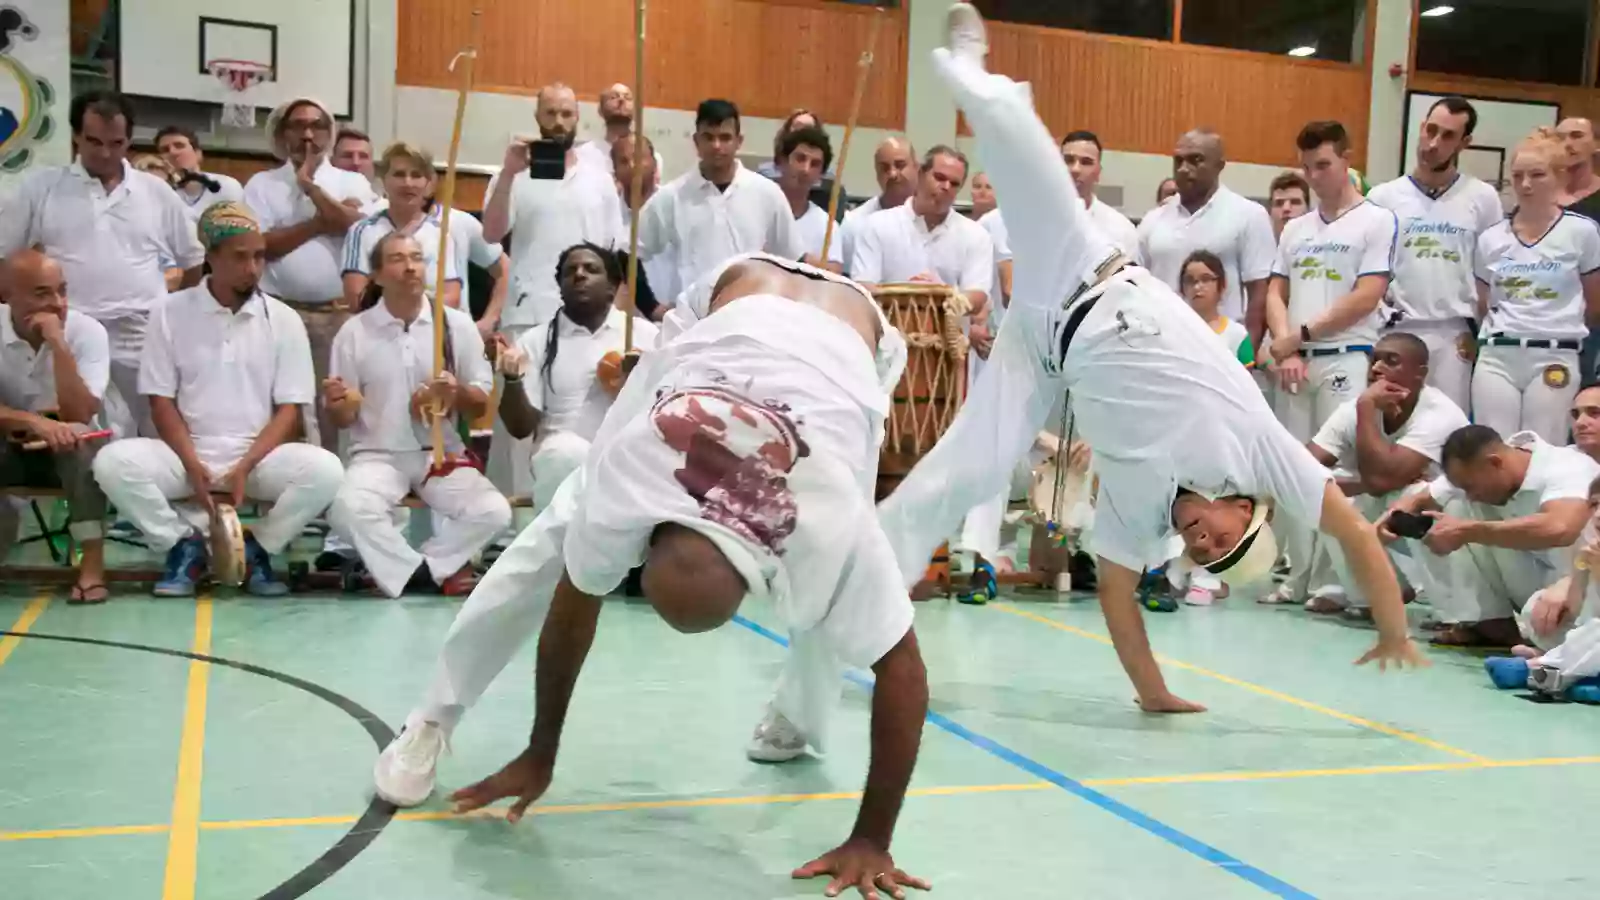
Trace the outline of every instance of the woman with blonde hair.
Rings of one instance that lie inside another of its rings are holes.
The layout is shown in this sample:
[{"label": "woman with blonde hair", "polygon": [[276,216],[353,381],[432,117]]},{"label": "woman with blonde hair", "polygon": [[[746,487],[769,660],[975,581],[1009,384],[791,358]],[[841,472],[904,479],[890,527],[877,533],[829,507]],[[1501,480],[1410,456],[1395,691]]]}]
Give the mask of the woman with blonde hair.
[{"label": "woman with blonde hair", "polygon": [[1579,369],[1579,352],[1592,323],[1600,323],[1600,228],[1593,220],[1562,209],[1564,149],[1554,130],[1541,127],[1515,147],[1511,161],[1511,178],[1517,206],[1509,217],[1484,231],[1478,239],[1475,273],[1478,282],[1480,351],[1472,382],[1472,405],[1476,421],[1507,437],[1522,431],[1534,431],[1547,443],[1566,444],[1568,410],[1584,378]]},{"label": "woman with blonde hair", "polygon": [[[385,149],[378,161],[376,170],[383,183],[388,205],[351,226],[346,236],[343,254],[343,282],[346,304],[352,310],[358,309],[361,297],[372,277],[373,252],[382,238],[391,233],[398,232],[414,237],[422,248],[425,260],[428,294],[439,293],[446,306],[459,309],[463,276],[458,270],[458,255],[453,248],[446,256],[443,283],[436,283],[440,218],[434,196],[437,179],[433,158],[426,150],[404,142],[395,142]],[[457,237],[451,236],[452,249]]]}]

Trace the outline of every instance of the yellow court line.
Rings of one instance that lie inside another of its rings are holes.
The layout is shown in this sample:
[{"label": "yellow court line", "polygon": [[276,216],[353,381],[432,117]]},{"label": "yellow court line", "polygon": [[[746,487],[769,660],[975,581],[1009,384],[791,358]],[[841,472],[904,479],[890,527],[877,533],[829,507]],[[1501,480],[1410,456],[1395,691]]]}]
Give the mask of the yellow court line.
[{"label": "yellow court line", "polygon": [[[1295,706],[1477,763],[1492,762],[1489,758],[1410,732],[1336,710],[1262,686],[1179,660],[1158,654],[1155,659],[1162,664],[1194,673]],[[1108,637],[1063,623],[1007,604],[990,604],[989,608],[1040,623],[1059,630],[1108,645],[1112,643]]]},{"label": "yellow court line", "polygon": [[[185,705],[164,880],[163,900],[194,900],[201,807],[201,787],[204,749],[209,663],[192,659],[189,663]],[[213,615],[213,602],[209,596],[203,596],[197,601],[192,653],[210,655]]]},{"label": "yellow court line", "polygon": [[[1093,788],[1150,785],[1176,785],[1398,774],[1432,773],[1515,768],[1538,768],[1578,765],[1600,765],[1600,756],[1585,756],[1470,762],[1357,767],[1329,769],[1216,772],[1163,776],[1087,779],[1080,783]],[[704,797],[661,800],[560,805],[530,808],[529,815],[555,815],[650,810],[790,804],[818,801],[859,800],[861,792],[830,792],[826,793]],[[356,815],[200,822],[200,831],[232,831],[271,828],[345,826],[359,821]],[[0,842],[159,833],[168,830],[167,825],[137,825],[20,832],[0,832]],[[931,787],[909,789],[907,798],[1029,792],[1054,789],[1054,783],[1042,782]],[[483,809],[460,815],[446,811],[397,812],[395,821],[414,822],[503,817],[504,807]]]},{"label": "yellow court line", "polygon": [[0,639],[0,665],[3,665],[27,632],[42,614],[52,597],[48,592],[37,596],[27,605],[9,630],[16,633]]}]

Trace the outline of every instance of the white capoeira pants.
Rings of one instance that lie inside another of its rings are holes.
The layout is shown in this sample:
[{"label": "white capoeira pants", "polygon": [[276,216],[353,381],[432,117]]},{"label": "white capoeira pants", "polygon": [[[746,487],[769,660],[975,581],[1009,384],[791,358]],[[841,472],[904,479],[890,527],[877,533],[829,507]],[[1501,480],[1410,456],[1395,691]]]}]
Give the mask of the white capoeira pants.
[{"label": "white capoeira pants", "polygon": [[[1441,557],[1426,548],[1421,541],[1403,538],[1387,546],[1386,550],[1392,563],[1418,593],[1432,604],[1450,584],[1451,568],[1449,557]],[[1318,539],[1318,553],[1323,555],[1332,571],[1341,595],[1350,607],[1365,608],[1370,604],[1359,589],[1338,542]],[[1370,521],[1375,521],[1415,487],[1378,496],[1362,495],[1351,498],[1353,505]]]},{"label": "white capoeira pants", "polygon": [[[108,500],[144,533],[148,548],[162,554],[191,533],[209,534],[209,519],[197,504],[184,504],[181,510],[171,501],[192,498],[192,488],[178,455],[163,441],[148,438],[134,438],[112,442],[95,456],[94,474]],[[335,455],[319,447],[302,443],[284,443],[273,449],[257,464],[246,479],[246,497],[273,504],[269,512],[250,529],[259,544],[271,555],[282,551],[311,520],[328,508],[338,491],[345,472]],[[203,460],[216,488],[237,460]]]},{"label": "white capoeira pants", "polygon": [[110,357],[109,385],[104,398],[104,419],[117,439],[139,436],[154,437],[155,431],[150,416],[148,400],[138,391],[138,378],[147,318],[147,313],[141,312],[100,321],[107,332]]},{"label": "white capoeira pants", "polygon": [[1485,345],[1481,347],[1472,380],[1472,421],[1492,428],[1505,438],[1522,431],[1534,431],[1546,442],[1560,446],[1568,443],[1570,407],[1579,389],[1578,351]]},{"label": "white capoeira pants", "polygon": [[1472,415],[1472,385],[1475,356],[1475,339],[1469,329],[1467,319],[1443,320],[1405,320],[1385,332],[1412,334],[1425,342],[1429,352],[1427,384],[1444,392],[1470,419]]},{"label": "white capoeira pants", "polygon": [[[1430,602],[1441,621],[1469,623],[1508,618],[1517,619],[1527,637],[1537,645],[1548,648],[1560,643],[1567,629],[1555,635],[1532,635],[1526,623],[1534,604],[1544,601],[1541,592],[1570,571],[1571,553],[1532,552],[1469,544],[1443,558],[1447,564],[1447,578]],[[1504,519],[1500,508],[1459,501],[1447,506],[1445,513],[1462,518],[1491,521]],[[1556,603],[1564,598],[1550,598]]]},{"label": "white capoeira pants", "polygon": [[542,435],[533,453],[530,466],[532,477],[532,499],[535,510],[542,510],[548,505],[563,482],[575,471],[581,468],[591,446],[591,441],[570,432],[553,432]]},{"label": "white capoeira pants", "polygon": [[1353,352],[1306,358],[1307,378],[1295,391],[1285,390],[1280,381],[1275,392],[1275,411],[1280,422],[1299,441],[1308,443],[1339,407],[1358,396],[1366,388],[1370,358],[1366,353]]},{"label": "white capoeira pants", "polygon": [[[436,583],[441,583],[460,569],[511,524],[511,508],[505,497],[476,469],[460,467],[441,477],[426,478],[432,459],[427,451],[396,453],[368,451],[355,454],[329,511],[330,525],[356,548],[378,588],[389,597],[398,597],[419,567],[425,563]],[[436,514],[432,536],[418,549],[412,547],[395,521],[393,511],[412,491]]]}]

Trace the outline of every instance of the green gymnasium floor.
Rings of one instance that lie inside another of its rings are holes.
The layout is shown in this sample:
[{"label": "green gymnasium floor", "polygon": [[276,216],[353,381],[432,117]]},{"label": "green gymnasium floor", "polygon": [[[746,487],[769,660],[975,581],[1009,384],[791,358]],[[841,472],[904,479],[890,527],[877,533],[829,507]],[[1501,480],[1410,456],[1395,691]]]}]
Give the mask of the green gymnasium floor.
[{"label": "green gymnasium floor", "polygon": [[[451,818],[440,803],[396,816],[369,795],[371,761],[422,689],[456,604],[435,597],[388,601],[304,595],[273,602],[225,596],[197,601],[152,600],[123,588],[106,607],[84,608],[13,585],[0,600],[0,896],[13,900],[232,900],[236,898],[794,898],[820,897],[824,882],[791,883],[788,872],[846,836],[867,761],[867,696],[861,683],[845,686],[836,748],[829,758],[776,767],[748,763],[741,752],[782,661],[768,608],[746,608],[743,621],[697,638],[674,634],[639,603],[611,601],[577,694],[554,787],[535,815],[513,828],[497,817]],[[1369,633],[1238,600],[1149,619],[1174,689],[1211,707],[1203,716],[1158,719],[1137,712],[1094,604],[1019,598],[977,609],[940,601],[919,605],[917,626],[929,667],[933,710],[894,850],[902,867],[933,880],[938,898],[1483,898],[1600,895],[1593,834],[1570,814],[1600,807],[1600,709],[1534,704],[1491,690],[1476,658],[1436,653],[1429,671],[1385,676],[1348,665],[1368,644]],[[532,644],[459,728],[440,786],[450,790],[490,773],[522,747],[531,717]]]}]

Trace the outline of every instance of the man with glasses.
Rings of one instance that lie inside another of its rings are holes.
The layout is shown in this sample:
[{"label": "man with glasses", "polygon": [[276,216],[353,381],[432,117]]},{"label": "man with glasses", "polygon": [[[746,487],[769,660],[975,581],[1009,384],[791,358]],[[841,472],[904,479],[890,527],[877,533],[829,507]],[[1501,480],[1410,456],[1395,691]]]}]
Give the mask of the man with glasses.
[{"label": "man with glasses", "polygon": [[[304,321],[311,348],[316,384],[327,377],[332,340],[350,313],[343,304],[342,251],[346,233],[378,199],[365,176],[335,167],[328,159],[334,140],[334,118],[325,106],[312,98],[300,97],[283,104],[269,115],[266,130],[282,166],[256,174],[246,185],[244,200],[258,218],[266,240],[268,263],[260,288],[295,309]],[[338,431],[319,402],[312,441],[337,453]]]}]

